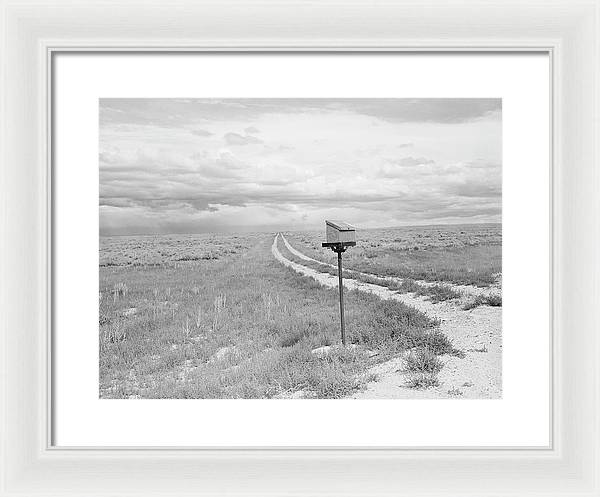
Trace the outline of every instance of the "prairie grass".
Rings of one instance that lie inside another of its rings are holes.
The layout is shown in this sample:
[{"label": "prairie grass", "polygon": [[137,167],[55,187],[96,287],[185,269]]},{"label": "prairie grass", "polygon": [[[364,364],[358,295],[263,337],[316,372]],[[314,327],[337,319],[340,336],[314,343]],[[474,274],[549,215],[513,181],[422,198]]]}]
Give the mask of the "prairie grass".
[{"label": "prairie grass", "polygon": [[[124,282],[129,290],[117,299],[102,299],[100,303],[100,395],[104,398],[271,398],[300,394],[305,397],[326,398],[344,397],[363,387],[370,377],[364,373],[377,361],[383,361],[409,348],[426,347],[436,354],[453,350],[451,342],[437,329],[439,324],[414,309],[394,301],[382,301],[376,296],[362,292],[346,292],[347,335],[349,342],[357,345],[356,350],[336,349],[322,357],[311,352],[316,348],[339,343],[339,309],[337,289],[327,289],[281,265],[270,254],[272,235],[255,238],[255,245],[242,253],[224,255],[218,259],[200,260],[179,264],[100,266],[100,293],[110,293],[116,283]],[[135,313],[125,314],[125,309],[135,309]],[[379,352],[374,358],[368,351]]]},{"label": "prairie grass", "polygon": [[442,363],[436,355],[427,348],[423,347],[413,349],[406,358],[405,369],[411,373],[425,373],[436,374],[440,372],[443,366]]},{"label": "prairie grass", "polygon": [[420,389],[439,386],[438,373],[442,370],[443,364],[433,352],[428,347],[419,347],[412,350],[406,358],[405,365],[405,370],[408,374],[407,385],[410,388]]},{"label": "prairie grass", "polygon": [[100,237],[100,267],[127,266],[148,266],[169,265],[175,267],[182,263],[207,261],[225,259],[232,255],[242,253],[255,244],[257,239],[262,235],[250,233],[251,234],[206,234],[174,235],[120,236]]},{"label": "prairie grass", "polygon": [[[405,278],[400,282],[387,278],[362,274],[353,270],[348,271],[343,269],[342,271],[344,278],[351,278],[366,283],[379,285],[400,293],[413,293],[418,296],[422,296],[434,303],[438,303],[444,301],[459,299],[461,294],[449,287],[444,285],[426,285],[420,284],[409,278]],[[279,242],[277,247],[285,257],[292,261],[311,268],[317,271],[337,276],[338,272],[337,267],[333,267],[321,264],[317,262],[303,260],[291,253],[283,243]]]},{"label": "prairie grass", "polygon": [[431,286],[424,286],[420,287],[424,290],[420,290],[416,293],[419,295],[425,295],[428,299],[434,303],[457,299],[461,296],[458,292],[447,286],[441,285],[433,285]]},{"label": "prairie grass", "polygon": [[[357,230],[358,245],[344,253],[344,264],[347,268],[380,276],[389,276],[434,282],[438,281],[486,287],[496,282],[496,275],[502,271],[502,240],[501,225],[491,224],[481,225],[430,226],[367,230]],[[335,255],[329,250],[321,248],[322,232],[286,232],[286,237],[291,245],[312,258],[329,263],[335,263]]]},{"label": "prairie grass", "polygon": [[[113,299],[115,302],[120,298],[126,296],[128,289],[126,284],[122,282],[118,282],[113,285]],[[102,292],[99,293],[102,294]]]},{"label": "prairie grass", "polygon": [[424,389],[436,387],[440,385],[437,375],[433,375],[425,373],[420,374],[416,374],[410,375],[405,384],[408,388],[419,389]]},{"label": "prairie grass", "polygon": [[487,296],[478,296],[468,302],[463,306],[463,310],[471,310],[479,306],[484,305],[492,306],[497,307],[502,306],[502,297],[499,295],[489,295]]}]

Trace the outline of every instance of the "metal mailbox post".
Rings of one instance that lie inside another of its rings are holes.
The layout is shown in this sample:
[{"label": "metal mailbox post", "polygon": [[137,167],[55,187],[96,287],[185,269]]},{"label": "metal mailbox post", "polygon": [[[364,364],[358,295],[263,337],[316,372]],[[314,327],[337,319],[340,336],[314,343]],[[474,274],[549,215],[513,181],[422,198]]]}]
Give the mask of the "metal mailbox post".
[{"label": "metal mailbox post", "polygon": [[356,239],[355,228],[347,223],[338,221],[332,221],[326,220],[326,242],[322,243],[322,247],[328,247],[337,253],[338,265],[338,276],[339,284],[340,306],[341,337],[344,347],[346,344],[344,312],[343,291],[342,258],[342,254],[349,247],[356,245]]}]

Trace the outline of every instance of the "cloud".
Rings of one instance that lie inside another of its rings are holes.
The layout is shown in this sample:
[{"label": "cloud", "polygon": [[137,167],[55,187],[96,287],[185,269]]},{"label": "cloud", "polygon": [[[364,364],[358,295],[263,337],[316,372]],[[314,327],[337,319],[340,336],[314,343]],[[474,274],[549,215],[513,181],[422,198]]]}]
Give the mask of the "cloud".
[{"label": "cloud", "polygon": [[350,99],[248,99],[244,101],[248,109],[257,112],[261,109],[265,112],[282,112],[287,113],[314,112],[315,110],[340,111],[371,116],[385,121],[398,122],[461,123],[487,118],[497,118],[502,109],[502,100],[498,98],[437,98],[415,99],[392,99],[388,98],[374,99],[348,98]]},{"label": "cloud", "polygon": [[248,135],[244,136],[232,132],[224,134],[224,138],[227,144],[233,146],[241,146],[253,144],[259,144],[263,143],[261,140],[253,136]]},{"label": "cloud", "polygon": [[[272,99],[168,99],[130,98],[101,98],[100,103],[100,124],[132,124],[167,127],[192,126],[208,122],[224,122],[232,120],[254,121],[266,115],[281,114],[294,114],[322,112],[342,112],[370,116],[384,121],[398,122],[461,123],[483,119],[499,119],[502,108],[502,100],[498,98],[431,98],[417,99],[321,98],[300,99],[296,98]],[[252,125],[246,128],[260,129]]]},{"label": "cloud", "polygon": [[340,218],[370,226],[453,221],[499,221],[501,212],[501,138],[500,101],[460,99],[463,103],[439,99],[433,103],[420,99],[271,99],[204,100],[200,99],[102,99],[101,108],[99,160],[100,166],[100,224],[102,233],[153,233],[270,229],[284,229],[320,226],[325,217]]},{"label": "cloud", "polygon": [[[410,168],[427,165],[435,164],[434,160],[421,157],[416,158],[412,157],[405,157],[398,159],[387,159],[384,164],[380,168],[380,176],[387,178],[394,178],[406,176],[408,172],[403,168]],[[414,174],[414,171],[411,170],[409,174]]]},{"label": "cloud", "polygon": [[273,147],[274,146],[265,145],[263,151],[262,149],[262,154],[264,155],[283,154],[287,152],[295,151],[295,147],[294,147],[287,145],[280,144],[280,145]]},{"label": "cloud", "polygon": [[400,159],[392,159],[388,161],[390,164],[397,165],[401,167],[409,167],[428,164],[434,164],[433,160],[422,157],[415,158],[413,157],[405,157]]},{"label": "cloud", "polygon": [[396,122],[421,122],[450,124],[455,123],[463,123],[476,120],[498,117],[501,110],[502,100],[497,98],[489,98],[485,99],[477,98],[433,98],[429,99],[371,99],[356,103],[357,111],[385,120]]},{"label": "cloud", "polygon": [[237,118],[247,119],[257,114],[245,103],[245,99],[229,99],[225,100],[215,99],[182,99],[160,98],[101,98],[100,103],[100,125],[113,124],[124,124],[148,126],[157,126],[167,128],[188,127],[205,124],[206,122],[225,121]]},{"label": "cloud", "polygon": [[195,135],[204,137],[208,137],[213,135],[214,134],[210,132],[202,129],[193,129],[195,130],[191,130],[191,133]]},{"label": "cloud", "polygon": [[225,152],[221,152],[215,161],[217,165],[232,169],[242,169],[247,167],[247,164],[242,161],[230,152],[226,151]]},{"label": "cloud", "polygon": [[492,184],[480,181],[481,180],[466,180],[462,182],[448,185],[444,188],[444,192],[450,195],[461,197],[476,198],[490,198],[501,197],[501,184]]},{"label": "cloud", "polygon": [[119,161],[120,151],[117,147],[111,147],[99,153],[99,160],[101,164],[114,164]]}]

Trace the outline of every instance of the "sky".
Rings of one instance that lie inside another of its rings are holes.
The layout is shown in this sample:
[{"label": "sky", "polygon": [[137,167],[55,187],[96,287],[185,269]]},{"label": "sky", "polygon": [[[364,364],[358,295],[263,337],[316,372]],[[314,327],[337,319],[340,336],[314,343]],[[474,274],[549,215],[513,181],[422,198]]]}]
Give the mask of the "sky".
[{"label": "sky", "polygon": [[99,100],[100,235],[265,231],[323,229],[325,219],[343,220],[361,229],[414,225],[501,222],[502,148],[501,99],[108,99]]}]

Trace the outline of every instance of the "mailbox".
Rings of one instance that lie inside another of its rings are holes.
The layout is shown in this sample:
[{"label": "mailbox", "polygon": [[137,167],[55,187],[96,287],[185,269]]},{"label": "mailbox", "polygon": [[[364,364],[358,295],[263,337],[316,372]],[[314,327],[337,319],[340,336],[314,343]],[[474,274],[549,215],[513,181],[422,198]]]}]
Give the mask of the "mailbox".
[{"label": "mailbox", "polygon": [[354,227],[344,222],[326,220],[326,236],[327,244],[335,244],[354,245],[356,242],[356,236]]}]

